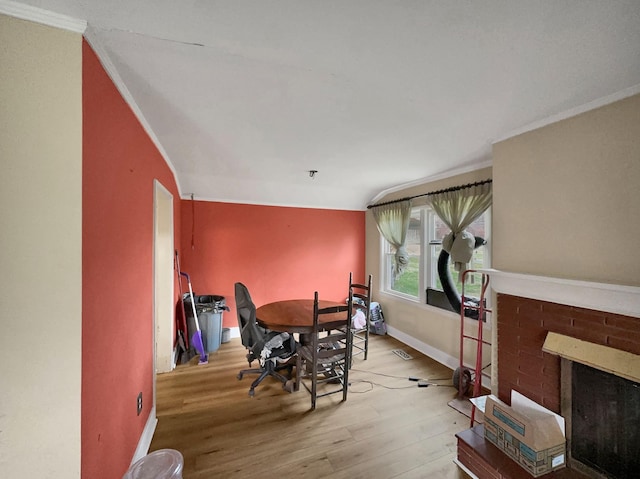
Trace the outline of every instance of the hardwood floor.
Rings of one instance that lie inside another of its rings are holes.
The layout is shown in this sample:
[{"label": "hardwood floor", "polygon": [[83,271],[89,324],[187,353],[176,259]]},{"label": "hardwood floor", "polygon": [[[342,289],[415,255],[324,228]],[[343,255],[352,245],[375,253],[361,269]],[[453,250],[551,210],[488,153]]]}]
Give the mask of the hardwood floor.
[{"label": "hardwood floor", "polygon": [[[267,377],[256,390],[255,398],[248,397],[248,388],[256,375],[247,375],[239,382],[236,373],[247,366],[245,351],[238,338],[233,339],[211,355],[208,365],[198,365],[195,357],[190,364],[179,366],[172,372],[159,375],[157,381],[157,415],[159,420],[150,451],[165,448],[178,449],[184,456],[183,478],[281,478],[292,477],[315,478],[392,478],[403,479],[426,478],[468,478],[452,461],[456,453],[455,433],[468,428],[469,419],[446,404],[457,394],[451,385],[452,371],[388,336],[372,336],[368,361],[356,359],[350,374],[350,388],[347,402],[341,403],[339,395],[320,398],[315,411],[310,411],[310,396],[304,388],[291,394],[284,391],[280,383]],[[417,387],[417,383],[408,380],[409,375],[431,380],[444,386]],[[414,358],[406,361],[393,353],[392,349],[402,349]]]}]

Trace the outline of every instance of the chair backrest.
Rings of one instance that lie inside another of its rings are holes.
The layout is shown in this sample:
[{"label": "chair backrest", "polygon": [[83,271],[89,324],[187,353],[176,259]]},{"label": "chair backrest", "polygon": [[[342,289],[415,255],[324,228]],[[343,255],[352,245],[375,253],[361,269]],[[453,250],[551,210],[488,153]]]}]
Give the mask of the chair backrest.
[{"label": "chair backrest", "polygon": [[247,287],[240,281],[235,284],[235,298],[238,323],[242,344],[249,349],[253,349],[256,344],[264,341],[264,332],[258,325],[256,319],[256,307],[252,300]]},{"label": "chair backrest", "polygon": [[[314,295],[314,330],[312,336],[312,340],[313,350],[317,351],[317,355],[318,359],[333,357],[344,354],[349,357],[351,353],[351,347],[352,335],[350,331],[352,320],[353,300],[350,292],[347,304],[343,304],[322,308],[319,307],[319,299],[317,290]],[[319,348],[319,342],[325,343],[332,341],[332,349],[325,349]],[[319,333],[325,330],[334,331],[326,337],[320,338]],[[331,321],[322,321],[322,317],[326,315],[332,315]]]},{"label": "chair backrest", "polygon": [[366,284],[354,283],[352,279],[352,273],[350,273],[349,282],[349,288],[352,299],[354,309],[360,310],[365,315],[367,328],[371,319],[371,313],[370,309],[372,294],[372,290],[371,286],[372,280],[372,274],[369,275]]}]

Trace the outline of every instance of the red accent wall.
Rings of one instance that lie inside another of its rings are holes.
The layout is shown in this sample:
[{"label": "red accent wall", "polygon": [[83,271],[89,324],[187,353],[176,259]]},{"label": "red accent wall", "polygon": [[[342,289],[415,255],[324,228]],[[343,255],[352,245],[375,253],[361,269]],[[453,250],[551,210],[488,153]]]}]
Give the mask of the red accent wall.
[{"label": "red accent wall", "polygon": [[[81,468],[83,478],[120,478],[128,468],[148,417],[152,403],[153,353],[152,343],[153,275],[153,200],[154,178],[158,179],[174,196],[174,222],[177,232],[180,224],[179,196],[172,172],[104,70],[90,46],[83,42],[83,228],[82,355]],[[136,415],[136,396],[143,391],[143,410],[140,416]],[[175,245],[179,248],[179,238],[175,237]],[[74,296],[67,301],[79,301]]]},{"label": "red accent wall", "polygon": [[[181,269],[190,274],[195,294],[214,294],[224,296],[231,311],[223,314],[224,327],[237,327],[233,285],[239,280],[247,286],[257,306],[276,300],[298,298],[313,298],[314,291],[318,291],[322,299],[342,301],[347,297],[349,271],[353,272],[356,279],[362,281],[365,273],[365,213],[361,211],[349,211],[265,206],[181,200],[182,248]],[[183,289],[187,292],[187,284],[183,281]]]},{"label": "red accent wall", "polygon": [[548,331],[615,348],[640,355],[640,318],[631,317],[503,294],[498,294],[498,394],[501,400],[509,403],[512,388],[533,400],[560,414],[560,360],[557,356],[543,352],[542,347]]}]

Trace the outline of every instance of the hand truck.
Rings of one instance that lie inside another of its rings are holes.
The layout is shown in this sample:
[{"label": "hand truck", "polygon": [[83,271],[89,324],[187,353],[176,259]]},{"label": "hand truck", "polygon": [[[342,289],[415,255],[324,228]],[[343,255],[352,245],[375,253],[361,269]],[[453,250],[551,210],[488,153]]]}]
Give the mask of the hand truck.
[{"label": "hand truck", "polygon": [[[476,270],[465,270],[462,275],[462,286],[460,316],[460,347],[459,368],[454,371],[453,380],[454,387],[458,387],[458,398],[462,399],[468,391],[470,385],[473,384],[472,398],[479,396],[481,392],[483,374],[489,378],[491,376],[483,371],[486,367],[482,367],[483,345],[491,346],[490,342],[483,339],[483,326],[486,321],[486,315],[492,313],[492,310],[486,307],[486,296],[490,279],[489,274]],[[467,277],[472,274],[481,274],[481,291],[479,301],[476,305],[475,299],[465,298],[465,286]],[[477,342],[475,367],[472,369],[464,365],[464,339]],[[465,333],[465,317],[477,318],[478,328],[475,336]],[[476,405],[472,403],[471,418],[471,427],[473,427],[475,420]]]}]

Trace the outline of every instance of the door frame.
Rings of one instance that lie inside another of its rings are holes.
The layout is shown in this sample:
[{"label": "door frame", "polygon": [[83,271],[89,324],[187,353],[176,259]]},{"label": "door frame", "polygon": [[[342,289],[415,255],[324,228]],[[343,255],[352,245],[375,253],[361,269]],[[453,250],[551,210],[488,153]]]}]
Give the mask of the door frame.
[{"label": "door frame", "polygon": [[153,403],[155,407],[155,379],[156,373],[171,371],[175,366],[175,315],[174,298],[175,294],[174,239],[173,195],[155,178],[154,183],[154,219],[153,252],[153,347],[154,354],[153,363],[154,380]]}]

